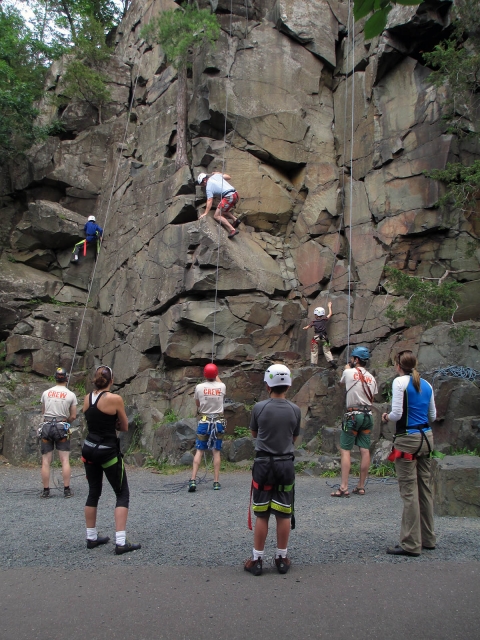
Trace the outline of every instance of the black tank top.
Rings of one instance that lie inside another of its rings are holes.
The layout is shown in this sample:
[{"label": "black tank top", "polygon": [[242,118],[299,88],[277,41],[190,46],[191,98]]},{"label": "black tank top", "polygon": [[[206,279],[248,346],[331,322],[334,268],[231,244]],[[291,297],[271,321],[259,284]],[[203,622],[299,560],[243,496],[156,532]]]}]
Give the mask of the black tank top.
[{"label": "black tank top", "polygon": [[102,438],[104,442],[116,441],[116,430],[117,414],[112,415],[102,412],[97,406],[98,401],[106,392],[105,390],[99,394],[95,403],[92,400],[92,393],[89,394],[89,406],[84,415],[86,419],[88,428],[88,434],[86,439],[91,434]]}]

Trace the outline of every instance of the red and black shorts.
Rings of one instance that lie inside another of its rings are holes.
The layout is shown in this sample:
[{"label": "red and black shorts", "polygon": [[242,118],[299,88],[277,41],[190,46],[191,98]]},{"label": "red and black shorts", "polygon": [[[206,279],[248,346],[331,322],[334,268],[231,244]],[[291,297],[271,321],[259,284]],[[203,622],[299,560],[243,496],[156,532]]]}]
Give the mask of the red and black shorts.
[{"label": "red and black shorts", "polygon": [[223,196],[218,206],[218,207],[222,213],[228,213],[232,209],[233,209],[238,202],[239,198],[238,192],[234,191]]},{"label": "red and black shorts", "polygon": [[283,518],[292,518],[293,509],[295,474],[293,455],[283,456],[260,456],[255,457],[252,473],[253,485],[253,495],[252,506],[256,517],[268,517],[272,511],[277,516]]}]

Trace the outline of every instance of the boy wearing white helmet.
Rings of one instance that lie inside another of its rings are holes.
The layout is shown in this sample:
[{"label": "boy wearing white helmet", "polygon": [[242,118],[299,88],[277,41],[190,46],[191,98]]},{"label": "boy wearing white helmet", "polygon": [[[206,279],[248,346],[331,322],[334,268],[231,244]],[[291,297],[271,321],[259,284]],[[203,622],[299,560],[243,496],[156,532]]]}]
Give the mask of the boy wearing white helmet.
[{"label": "boy wearing white helmet", "polygon": [[198,217],[200,219],[207,215],[212,206],[214,197],[219,197],[220,201],[217,207],[213,218],[227,229],[229,238],[232,238],[239,233],[236,228],[240,222],[231,212],[239,200],[239,195],[235,188],[228,182],[231,178],[228,174],[223,174],[219,172],[215,172],[209,176],[204,173],[200,173],[197,178],[198,184],[206,187],[207,202],[205,212]]},{"label": "boy wearing white helmet", "polygon": [[318,346],[321,342],[323,352],[326,359],[332,368],[336,369],[337,365],[333,358],[330,348],[326,329],[328,321],[332,315],[332,303],[328,302],[329,313],[326,317],[324,307],[318,307],[314,309],[314,318],[307,326],[303,327],[304,331],[314,326],[315,333],[311,343],[311,365],[318,365]]},{"label": "boy wearing white helmet", "polygon": [[275,557],[275,564],[279,573],[286,574],[290,567],[290,562],[287,553],[290,529],[294,527],[293,506],[295,476],[294,463],[294,443],[300,432],[301,413],[299,407],[286,399],[286,394],[292,383],[289,369],[283,364],[273,364],[266,370],[264,378],[270,398],[255,405],[252,412],[250,427],[253,436],[256,440],[256,454],[252,472],[252,482],[253,510],[256,516],[254,539],[253,557],[245,562],[244,569],[256,576],[261,575],[265,543],[268,532],[269,517],[272,512],[276,518],[277,547]]},{"label": "boy wearing white helmet", "polygon": [[72,259],[71,262],[77,263],[79,258],[79,253],[82,245],[84,249],[84,257],[86,254],[86,248],[88,243],[96,242],[96,255],[98,254],[100,242],[103,235],[103,230],[96,222],[96,217],[90,214],[84,226],[85,239],[77,243],[74,247]]}]

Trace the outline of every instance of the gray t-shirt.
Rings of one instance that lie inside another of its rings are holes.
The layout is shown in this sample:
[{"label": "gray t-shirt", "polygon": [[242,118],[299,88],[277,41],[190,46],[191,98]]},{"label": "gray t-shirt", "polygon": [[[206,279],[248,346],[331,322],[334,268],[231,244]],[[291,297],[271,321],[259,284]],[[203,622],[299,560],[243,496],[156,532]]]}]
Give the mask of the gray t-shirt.
[{"label": "gray t-shirt", "polygon": [[68,389],[63,385],[57,385],[43,392],[41,400],[45,408],[44,417],[57,418],[64,420],[68,420],[70,413],[70,408],[77,405],[77,399],[74,393]]},{"label": "gray t-shirt", "polygon": [[223,405],[226,392],[226,387],[224,383],[213,381],[207,381],[196,386],[194,396],[195,400],[198,400],[200,412],[208,414],[223,414]]},{"label": "gray t-shirt", "polygon": [[301,412],[298,406],[288,400],[273,398],[257,403],[253,408],[250,425],[250,431],[257,432],[256,451],[264,451],[271,454],[280,455],[291,453],[294,451],[293,437],[298,436],[300,431]]}]

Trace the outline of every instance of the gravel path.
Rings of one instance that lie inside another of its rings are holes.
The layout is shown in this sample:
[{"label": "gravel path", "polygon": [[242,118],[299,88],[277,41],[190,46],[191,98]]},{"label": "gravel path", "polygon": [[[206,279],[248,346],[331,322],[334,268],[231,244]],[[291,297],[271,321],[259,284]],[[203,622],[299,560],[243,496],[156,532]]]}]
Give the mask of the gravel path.
[{"label": "gravel path", "polygon": [[[60,492],[54,491],[51,500],[40,500],[40,470],[0,466],[0,531],[2,542],[0,553],[0,567],[38,567],[87,568],[125,564],[134,566],[169,565],[210,566],[233,566],[241,564],[251,551],[253,537],[247,526],[250,472],[221,474],[222,491],[212,491],[211,474],[206,475],[208,482],[199,486],[196,493],[157,491],[169,484],[187,481],[188,473],[171,476],[161,476],[142,469],[128,469],[131,498],[127,537],[143,545],[140,551],[115,557],[112,543],[90,551],[86,551],[83,509],[87,493],[87,485],[81,467],[73,467],[72,488],[75,494],[71,500],[65,500]],[[354,563],[367,564],[382,562],[413,562],[410,558],[386,556],[384,547],[397,543],[401,513],[401,502],[396,485],[370,481],[365,497],[353,496],[348,499],[332,499],[326,479],[297,476],[296,498],[297,527],[290,536],[289,555],[296,564]],[[480,520],[473,518],[438,517],[436,521],[437,550],[423,553],[415,562],[480,560]],[[100,534],[114,537],[113,509],[114,495],[107,483],[100,501],[97,526]],[[275,542],[272,530],[267,540],[267,554],[273,555]],[[55,481],[61,485],[60,470],[55,470]]]}]

